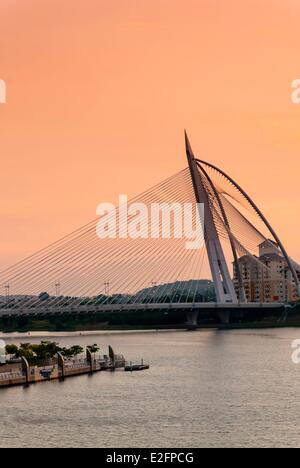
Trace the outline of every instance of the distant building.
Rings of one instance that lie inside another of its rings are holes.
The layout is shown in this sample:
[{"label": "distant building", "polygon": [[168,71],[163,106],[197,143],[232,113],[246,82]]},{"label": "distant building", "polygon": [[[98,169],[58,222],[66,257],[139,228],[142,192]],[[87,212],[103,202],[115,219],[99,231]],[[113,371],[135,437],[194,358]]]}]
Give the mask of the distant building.
[{"label": "distant building", "polygon": [[[270,303],[271,302],[289,302],[299,299],[296,291],[294,279],[285,259],[282,255],[278,245],[274,242],[265,240],[259,247],[259,258],[246,255],[239,259],[239,263],[242,276],[245,292],[248,302]],[[239,286],[235,264],[233,265],[234,275],[234,284],[237,294],[239,293]],[[300,267],[296,266],[297,272],[300,280]]]}]

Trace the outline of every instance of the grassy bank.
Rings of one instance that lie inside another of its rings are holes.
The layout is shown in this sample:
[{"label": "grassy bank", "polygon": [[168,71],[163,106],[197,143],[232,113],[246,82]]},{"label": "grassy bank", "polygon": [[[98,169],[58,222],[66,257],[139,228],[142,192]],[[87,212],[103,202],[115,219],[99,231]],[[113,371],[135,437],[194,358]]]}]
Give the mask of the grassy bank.
[{"label": "grassy bank", "polygon": [[184,327],[186,319],[184,313],[180,311],[170,314],[160,311],[144,311],[140,312],[132,311],[119,313],[106,313],[92,314],[49,316],[37,317],[10,317],[0,318],[0,331],[5,332],[49,331],[53,332],[58,331],[83,331],[106,330],[116,330],[166,328]]},{"label": "grassy bank", "polygon": [[[163,310],[155,311],[129,311],[123,312],[90,314],[30,317],[10,317],[0,318],[0,330],[7,333],[14,332],[42,331],[57,332],[95,331],[100,330],[131,330],[186,328],[186,316],[184,311],[177,311],[167,312]],[[230,324],[226,325],[220,323],[219,317],[211,310],[203,311],[199,317],[199,327],[206,328],[211,327],[225,329],[258,328],[283,327],[300,327],[300,306],[290,312],[284,318],[283,310],[271,311],[267,315],[261,316],[261,310],[245,312],[243,315],[232,313]]]}]

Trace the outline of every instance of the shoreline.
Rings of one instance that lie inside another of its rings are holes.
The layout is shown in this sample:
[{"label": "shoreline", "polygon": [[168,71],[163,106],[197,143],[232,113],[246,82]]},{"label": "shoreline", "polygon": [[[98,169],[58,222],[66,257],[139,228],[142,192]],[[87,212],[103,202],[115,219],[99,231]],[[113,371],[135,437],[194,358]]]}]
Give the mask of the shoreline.
[{"label": "shoreline", "polygon": [[161,333],[187,331],[183,328],[163,329],[158,329],[154,328],[150,329],[114,330],[98,330],[66,331],[39,331],[17,332],[6,332],[0,331],[0,338],[10,337],[15,338],[26,338],[33,337],[31,338],[48,337],[62,337],[66,336],[70,337],[91,336],[106,335],[104,336],[115,335],[131,334],[150,333]]},{"label": "shoreline", "polygon": [[17,331],[11,332],[4,332],[0,330],[0,339],[11,338],[23,339],[27,338],[68,337],[72,337],[97,336],[101,335],[106,336],[115,335],[113,336],[122,335],[138,334],[161,333],[204,331],[249,330],[256,330],[280,328],[300,328],[300,322],[291,323],[268,323],[252,323],[219,325],[199,325],[194,330],[190,330],[186,327],[139,329],[141,328],[133,329],[114,329],[110,330],[106,329],[92,330],[72,330],[68,331],[66,330],[58,331],[36,330],[25,332],[26,331],[18,332]]}]

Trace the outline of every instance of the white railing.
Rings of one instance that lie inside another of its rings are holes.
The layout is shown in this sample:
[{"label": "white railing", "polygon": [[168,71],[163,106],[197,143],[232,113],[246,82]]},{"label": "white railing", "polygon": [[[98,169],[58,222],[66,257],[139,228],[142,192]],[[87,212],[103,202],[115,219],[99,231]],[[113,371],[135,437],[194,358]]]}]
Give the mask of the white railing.
[{"label": "white railing", "polygon": [[0,379],[1,381],[6,380],[11,380],[16,378],[20,378],[23,377],[23,376],[22,372],[7,372],[5,373],[0,373]]},{"label": "white railing", "polygon": [[68,369],[77,369],[82,368],[89,367],[90,364],[85,360],[81,360],[78,362],[70,362],[66,361],[65,364],[65,368]]}]

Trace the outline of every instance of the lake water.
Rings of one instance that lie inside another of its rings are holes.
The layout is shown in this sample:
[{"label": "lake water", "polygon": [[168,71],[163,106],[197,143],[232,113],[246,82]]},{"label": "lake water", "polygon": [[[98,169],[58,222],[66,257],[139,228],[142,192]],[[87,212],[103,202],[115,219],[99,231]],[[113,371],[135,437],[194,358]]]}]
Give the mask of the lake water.
[{"label": "lake water", "polygon": [[[104,354],[109,343],[129,360],[143,357],[151,366],[150,370],[131,374],[122,371],[97,373],[91,376],[81,376],[68,379],[63,382],[46,382],[25,388],[19,387],[0,390],[1,423],[0,428],[0,447],[155,447],[159,448],[184,447],[300,447],[300,365],[293,364],[291,358],[291,342],[300,337],[300,329],[275,329],[270,330],[164,332],[101,334],[89,336],[50,336],[62,345],[99,343]],[[6,341],[18,342],[17,338],[6,335]],[[36,337],[20,341],[41,341]]]}]

